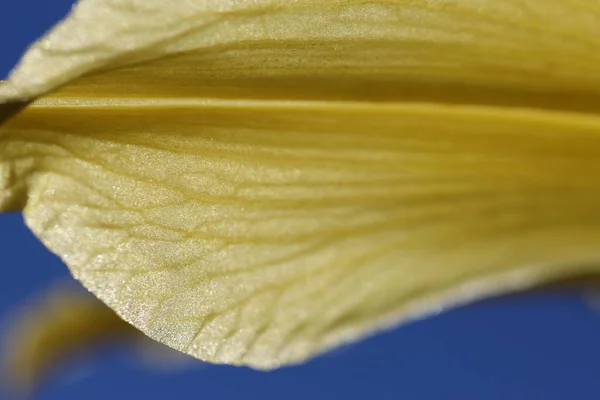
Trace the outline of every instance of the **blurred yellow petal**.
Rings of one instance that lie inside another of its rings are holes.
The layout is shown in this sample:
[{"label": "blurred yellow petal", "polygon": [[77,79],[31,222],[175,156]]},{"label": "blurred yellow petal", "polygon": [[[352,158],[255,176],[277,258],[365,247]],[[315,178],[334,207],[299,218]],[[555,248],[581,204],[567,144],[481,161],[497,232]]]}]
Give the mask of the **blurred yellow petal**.
[{"label": "blurred yellow petal", "polygon": [[300,361],[337,345],[441,308],[497,293],[524,288],[573,275],[599,274],[600,186],[599,44],[600,2],[557,0],[535,9],[528,0],[390,1],[185,1],[177,2],[84,0],[65,22],[34,46],[0,90],[6,116],[16,100],[37,100],[0,127],[0,208],[23,208],[28,225],[52,251],[61,256],[76,278],[125,319],[156,340],[204,360],[269,368]]},{"label": "blurred yellow petal", "polygon": [[29,393],[45,379],[57,365],[67,358],[83,353],[99,345],[113,342],[126,341],[134,342],[141,339],[141,334],[98,300],[74,288],[61,284],[49,290],[33,302],[20,309],[12,319],[10,329],[3,344],[2,377],[5,388],[21,393]]}]

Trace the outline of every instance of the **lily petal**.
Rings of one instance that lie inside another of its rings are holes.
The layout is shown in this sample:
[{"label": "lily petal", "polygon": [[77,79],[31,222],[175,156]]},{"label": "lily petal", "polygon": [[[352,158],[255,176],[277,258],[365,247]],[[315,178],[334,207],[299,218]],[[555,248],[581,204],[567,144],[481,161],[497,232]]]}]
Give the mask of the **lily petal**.
[{"label": "lily petal", "polygon": [[600,3],[583,0],[557,0],[538,8],[526,0],[433,0],[333,0],[325,2],[313,0],[197,0],[172,2],[167,8],[161,0],[83,0],[77,4],[70,16],[30,49],[0,89],[0,101],[34,98],[69,82],[67,93],[75,96],[113,99],[122,97],[265,99],[315,100],[420,101],[506,104],[598,109],[600,46],[596,38],[600,33]]},{"label": "lily petal", "polygon": [[600,3],[560,0],[534,10],[526,0],[488,1],[303,1],[182,1],[164,8],[162,1],[84,1],[54,32],[34,46],[0,91],[6,105],[48,93],[0,126],[0,208],[23,208],[28,225],[52,251],[61,256],[76,278],[120,315],[154,339],[204,360],[269,368],[299,362],[339,344],[455,304],[570,276],[599,273],[600,187],[598,183],[600,140],[598,42]]}]

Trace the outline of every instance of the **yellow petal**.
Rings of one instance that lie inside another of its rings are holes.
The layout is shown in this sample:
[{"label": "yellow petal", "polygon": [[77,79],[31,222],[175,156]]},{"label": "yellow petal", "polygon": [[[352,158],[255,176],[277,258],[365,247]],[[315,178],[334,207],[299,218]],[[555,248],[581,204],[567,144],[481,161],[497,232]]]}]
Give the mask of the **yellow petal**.
[{"label": "yellow petal", "polygon": [[597,35],[600,3],[558,0],[534,10],[526,0],[488,1],[290,1],[184,1],[162,8],[159,2],[86,0],[72,16],[31,50],[0,92],[9,107],[15,99],[27,99],[64,86],[34,103],[0,127],[0,208],[23,208],[28,225],[52,251],[61,256],[77,278],[125,319],[156,340],[204,360],[268,368],[298,362],[347,341],[454,304],[569,276],[599,273],[600,200],[600,133]]},{"label": "yellow petal", "polygon": [[[556,0],[537,8],[528,0],[372,0],[252,0],[196,0],[171,2],[168,7],[161,1],[129,0],[84,0],[79,2],[70,16],[29,50],[0,91],[0,100],[32,98],[70,82],[67,94],[84,97],[121,98],[153,97],[174,99],[225,98],[232,99],[414,101],[509,104],[598,110],[600,50],[600,2],[584,0]],[[130,66],[115,72],[116,66]],[[70,81],[81,76],[86,76],[75,83]],[[141,62],[163,58],[153,63]]]},{"label": "yellow petal", "polygon": [[600,122],[594,117],[506,111],[502,115],[477,107],[337,105],[248,105],[160,106],[152,105],[79,107],[47,105],[31,108],[3,127],[4,154],[11,154],[13,172],[27,183],[28,201],[24,212],[29,225],[51,250],[62,256],[76,277],[122,316],[156,340],[206,360],[270,367],[303,359],[338,343],[447,304],[499,291],[518,288],[585,270],[597,271],[600,212],[596,206],[599,192],[597,183]]}]

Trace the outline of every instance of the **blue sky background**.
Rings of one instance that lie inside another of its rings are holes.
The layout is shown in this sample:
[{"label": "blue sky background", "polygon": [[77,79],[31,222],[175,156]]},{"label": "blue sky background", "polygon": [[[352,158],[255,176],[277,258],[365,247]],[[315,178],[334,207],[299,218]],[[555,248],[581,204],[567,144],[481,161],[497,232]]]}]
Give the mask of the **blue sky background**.
[{"label": "blue sky background", "polygon": [[[201,399],[221,400],[236,399],[303,399],[370,399],[441,400],[450,399],[471,400],[559,400],[600,399],[600,314],[595,313],[582,302],[580,294],[572,290],[552,293],[532,293],[480,303],[416,322],[317,359],[304,365],[267,373],[241,368],[197,365],[178,372],[162,373],[142,368],[120,348],[85,363],[74,364],[42,388],[35,398],[40,400]],[[25,227],[19,215],[0,215],[0,272],[0,321],[13,307],[58,279],[68,277],[67,268],[43,247]],[[5,77],[26,46],[45,31],[67,12],[73,0],[5,0],[0,7],[0,77]],[[9,398],[0,392],[0,400]]]}]

